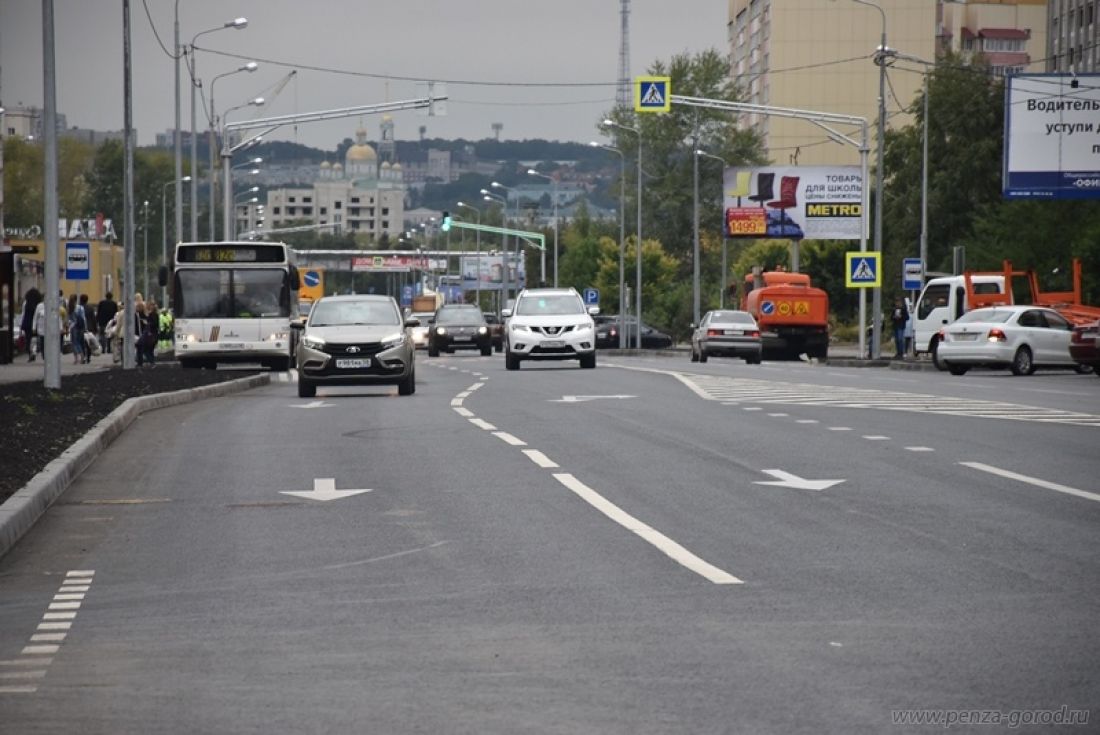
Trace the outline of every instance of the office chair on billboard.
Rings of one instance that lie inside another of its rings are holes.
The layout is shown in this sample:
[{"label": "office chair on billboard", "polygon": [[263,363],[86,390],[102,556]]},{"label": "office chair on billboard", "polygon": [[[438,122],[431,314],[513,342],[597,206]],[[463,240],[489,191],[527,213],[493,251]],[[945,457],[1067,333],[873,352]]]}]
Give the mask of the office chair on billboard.
[{"label": "office chair on billboard", "polygon": [[803,234],[800,226],[785,214],[788,209],[797,207],[797,190],[800,178],[796,176],[782,176],[780,186],[780,197],[776,200],[767,202],[767,207],[773,210],[779,210],[778,219],[774,218],[774,212],[769,214],[769,235],[774,231],[776,237],[802,238]]},{"label": "office chair on billboard", "polygon": [[737,207],[742,207],[742,197],[746,196],[750,193],[751,171],[737,171],[734,188],[726,192],[727,197],[737,197]]},{"label": "office chair on billboard", "polygon": [[763,207],[766,200],[773,199],[774,195],[774,190],[773,192],[775,173],[758,173],[757,178],[757,193],[747,197],[751,201],[758,202],[760,207]]}]

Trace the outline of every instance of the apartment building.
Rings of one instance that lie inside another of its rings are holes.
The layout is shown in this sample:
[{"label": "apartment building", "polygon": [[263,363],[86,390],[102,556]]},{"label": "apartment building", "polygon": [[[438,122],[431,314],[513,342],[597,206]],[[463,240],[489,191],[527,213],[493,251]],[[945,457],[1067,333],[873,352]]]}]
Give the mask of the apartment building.
[{"label": "apartment building", "polygon": [[1095,73],[1100,65],[1100,3],[1096,0],[1046,0],[1047,23],[1049,30],[1046,49],[1047,62],[1046,69],[1051,72],[1070,73]]},{"label": "apartment building", "polygon": [[1045,59],[1047,52],[1047,17],[1046,0],[957,0],[939,3],[938,48],[941,52],[951,50],[969,58],[981,54],[987,60],[993,73],[998,76],[1024,72],[1042,72],[1046,69]]}]

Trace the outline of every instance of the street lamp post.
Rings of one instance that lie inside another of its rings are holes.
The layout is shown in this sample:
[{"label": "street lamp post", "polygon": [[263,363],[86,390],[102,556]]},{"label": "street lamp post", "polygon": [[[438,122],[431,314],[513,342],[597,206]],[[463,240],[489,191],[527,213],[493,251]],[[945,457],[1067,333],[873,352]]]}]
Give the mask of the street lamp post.
[{"label": "street lamp post", "polygon": [[[491,187],[509,192],[505,197],[505,212],[507,209],[507,203],[514,195],[515,199],[514,221],[520,221],[520,216],[519,207],[520,199],[516,188],[504,185],[496,181],[491,181]],[[517,297],[520,290],[518,277],[520,268],[520,263],[526,261],[525,256],[521,261],[521,253],[523,253],[519,235],[513,236],[513,251],[512,256],[516,262],[516,278],[514,281],[513,287]],[[540,273],[540,281],[545,282],[545,267]],[[544,258],[541,264],[545,265]],[[523,272],[527,273],[525,267]]]},{"label": "street lamp post", "polygon": [[[543,174],[533,169],[528,169],[527,174],[549,180],[552,185],[554,229],[553,274],[553,284],[556,289],[559,285],[558,278],[558,233],[559,229],[558,220],[558,182],[556,178],[548,175]],[[545,249],[543,249],[541,264],[542,272],[545,273]]]},{"label": "street lamp post", "polygon": [[626,346],[625,323],[626,300],[625,289],[625,153],[620,149],[593,141],[589,145],[593,147],[598,147],[616,154],[620,157],[620,210],[619,221],[620,227],[619,250],[619,279],[618,283],[619,295],[619,348],[623,350]]},{"label": "street lamp post", "polygon": [[223,169],[224,208],[223,217],[223,229],[226,239],[230,239],[231,230],[232,206],[231,169],[232,153],[226,128],[229,113],[250,106],[263,106],[266,100],[262,97],[257,97],[247,102],[229,109],[222,116],[221,136],[222,140],[221,154]]},{"label": "street lamp post", "polygon": [[[509,282],[510,282],[509,273],[508,241],[506,233],[502,233],[502,259],[503,263],[502,272],[501,294],[498,306],[498,311],[504,308],[508,298]],[[506,228],[507,224],[506,218],[507,214],[507,202],[506,198],[492,193],[486,189],[480,189],[485,201],[496,201],[501,203],[502,211],[502,227]]]},{"label": "street lamp post", "polygon": [[[476,230],[476,254],[475,279],[475,299],[480,310],[481,307],[480,296],[481,270],[480,264],[481,252],[480,239],[481,229]],[[477,216],[477,223],[480,227],[481,221],[481,212],[478,207],[459,201],[456,206],[470,209],[476,212]]]},{"label": "street lamp post", "polygon": [[[179,190],[178,184],[189,182],[192,176],[185,176],[180,180],[165,183],[162,187],[162,264],[167,267],[167,243],[168,237],[167,232],[166,209],[166,195],[168,186],[177,186],[177,190]],[[167,307],[167,285],[161,287],[161,305]]]},{"label": "street lamp post", "polygon": [[188,48],[190,53],[189,74],[191,82],[191,139],[190,143],[191,173],[191,201],[190,224],[192,241],[198,241],[197,226],[197,120],[196,90],[201,87],[201,81],[198,77],[196,69],[195,48],[195,43],[201,36],[228,28],[242,29],[247,27],[248,21],[242,16],[219,26],[207,29],[194,35]]},{"label": "street lamp post", "polygon": [[624,125],[606,118],[603,122],[603,127],[613,127],[634,133],[638,137],[637,154],[637,208],[636,241],[636,318],[637,322],[636,341],[635,345],[637,349],[641,349],[642,301],[642,166],[642,140],[640,129]]},{"label": "street lamp post", "polygon": [[[728,239],[723,225],[722,257],[719,307],[725,309],[726,282],[728,278],[728,266],[727,262],[728,244]],[[722,157],[712,154],[698,148],[695,148],[695,157],[701,156],[715,160],[723,164],[723,176],[725,170],[729,165]]]},{"label": "street lamp post", "polygon": [[149,204],[148,200],[143,200],[143,223],[142,227],[143,233],[143,290],[147,298],[149,297],[149,280],[148,257],[148,210]]},{"label": "street lamp post", "polygon": [[[210,82],[210,103],[208,125],[209,156],[210,160],[209,171],[209,227],[212,240],[216,239],[214,235],[215,229],[216,195],[216,168],[214,164],[214,148],[216,144],[215,132],[218,122],[215,101],[215,84],[221,78],[243,72],[254,73],[258,67],[258,63],[250,61],[234,70],[217,75]],[[232,237],[228,231],[223,234],[224,239],[228,240]]]}]

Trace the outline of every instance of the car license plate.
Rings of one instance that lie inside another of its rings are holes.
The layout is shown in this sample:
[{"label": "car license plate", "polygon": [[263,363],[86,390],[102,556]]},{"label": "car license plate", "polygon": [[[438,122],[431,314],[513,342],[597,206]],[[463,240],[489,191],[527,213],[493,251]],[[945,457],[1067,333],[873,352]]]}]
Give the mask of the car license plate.
[{"label": "car license plate", "polygon": [[245,346],[243,343],[223,342],[219,342],[219,349],[226,350],[243,350]]},{"label": "car license plate", "polygon": [[564,340],[546,340],[541,343],[541,347],[548,348],[560,348],[565,346]]},{"label": "car license plate", "polygon": [[352,359],[336,359],[335,364],[338,369],[357,369],[370,367],[371,363],[370,358],[356,358]]},{"label": "car license plate", "polygon": [[723,331],[725,335],[741,335],[743,334],[742,330],[728,329]]},{"label": "car license plate", "polygon": [[954,335],[956,341],[976,341],[979,335],[976,333],[959,333]]},{"label": "car license plate", "polygon": [[454,341],[459,342],[469,341],[473,338],[467,335],[457,335],[454,337]]}]

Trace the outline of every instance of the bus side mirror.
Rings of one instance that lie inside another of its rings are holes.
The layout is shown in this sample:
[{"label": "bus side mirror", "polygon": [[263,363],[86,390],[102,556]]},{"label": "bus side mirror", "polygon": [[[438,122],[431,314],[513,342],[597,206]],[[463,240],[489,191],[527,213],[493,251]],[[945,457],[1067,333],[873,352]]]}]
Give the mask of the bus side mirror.
[{"label": "bus side mirror", "polygon": [[169,271],[166,265],[161,265],[158,270],[158,284],[161,288],[168,286],[169,275]]},{"label": "bus side mirror", "polygon": [[299,291],[301,285],[299,272],[296,266],[290,264],[289,269],[291,288],[294,291]]}]

